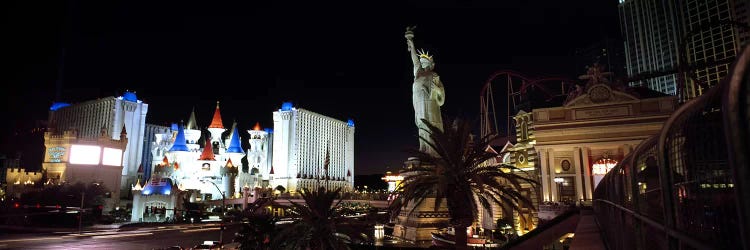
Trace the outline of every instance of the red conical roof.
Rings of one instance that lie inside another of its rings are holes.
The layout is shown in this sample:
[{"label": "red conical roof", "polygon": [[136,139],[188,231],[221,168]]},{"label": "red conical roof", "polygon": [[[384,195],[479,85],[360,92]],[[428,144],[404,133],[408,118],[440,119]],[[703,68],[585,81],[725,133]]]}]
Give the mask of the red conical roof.
[{"label": "red conical roof", "polygon": [[207,138],[205,141],[205,146],[203,151],[201,155],[198,160],[215,160],[215,156],[212,148],[210,138]]},{"label": "red conical roof", "polygon": [[224,128],[221,117],[219,106],[219,101],[217,101],[217,103],[214,115],[211,123],[209,126],[209,128]]},{"label": "red conical roof", "polygon": [[256,122],[255,126],[253,128],[254,131],[261,131],[262,129],[259,123],[260,122]]},{"label": "red conical roof", "polygon": [[229,167],[234,167],[234,165],[232,163],[231,159],[228,159],[228,160],[225,167],[231,168]]},{"label": "red conical roof", "polygon": [[139,164],[139,167],[137,171],[139,173],[143,173],[144,171],[144,169],[142,164],[143,163]]},{"label": "red conical roof", "polygon": [[167,156],[165,155],[163,159],[162,165],[163,164],[165,166],[169,165],[169,162]]},{"label": "red conical roof", "polygon": [[274,170],[272,165],[271,168],[271,169],[269,174],[272,175],[274,174]]}]

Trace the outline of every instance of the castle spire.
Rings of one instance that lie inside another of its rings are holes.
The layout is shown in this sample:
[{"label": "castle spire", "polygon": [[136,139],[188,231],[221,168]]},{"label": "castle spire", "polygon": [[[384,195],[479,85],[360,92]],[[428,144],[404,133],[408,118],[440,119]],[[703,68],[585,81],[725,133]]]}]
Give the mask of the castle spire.
[{"label": "castle spire", "polygon": [[228,153],[243,153],[243,151],[240,144],[239,134],[237,130],[237,127],[235,126],[232,132],[231,138],[230,140],[230,144],[226,151]]},{"label": "castle spire", "polygon": [[182,124],[178,124],[178,132],[175,138],[174,145],[170,148],[169,152],[176,151],[189,151],[188,147],[186,145],[186,141],[185,137],[184,128]]},{"label": "castle spire", "polygon": [[217,101],[215,112],[211,123],[209,126],[209,128],[224,128],[221,117],[219,105],[219,101]]},{"label": "castle spire", "polygon": [[[187,124],[186,129],[195,130],[199,129],[196,121],[195,109],[193,106],[190,117]],[[217,110],[218,112],[218,107]]]},{"label": "castle spire", "polygon": [[215,160],[215,156],[212,149],[211,142],[210,138],[207,138],[207,140],[205,140],[205,146],[203,151],[199,159],[197,160]]}]

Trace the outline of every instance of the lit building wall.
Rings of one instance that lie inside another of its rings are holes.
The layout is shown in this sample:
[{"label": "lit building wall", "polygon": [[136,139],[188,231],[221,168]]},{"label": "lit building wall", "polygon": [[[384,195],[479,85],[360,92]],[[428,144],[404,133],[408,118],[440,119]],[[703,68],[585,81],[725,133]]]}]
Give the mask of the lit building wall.
[{"label": "lit building wall", "polygon": [[[294,108],[291,103],[284,103],[281,109],[273,113],[274,128],[273,139],[273,162],[272,167],[269,171],[272,187],[281,186],[290,191],[295,191],[301,188],[314,188],[318,186],[326,186],[330,188],[335,188],[339,187],[349,189],[353,187],[354,161],[354,123],[350,120],[346,122],[303,109]],[[326,158],[329,162],[327,174],[324,169]]]},{"label": "lit building wall", "polygon": [[[729,66],[734,60],[740,48],[740,34],[747,36],[748,31],[743,31],[734,26],[727,25],[723,26],[718,25],[706,28],[706,26],[714,23],[735,20],[737,12],[733,10],[732,0],[686,0],[682,2],[680,14],[683,33],[686,37],[686,48],[687,62],[691,64],[706,64],[711,65],[696,69],[694,76],[694,80],[710,86],[715,86],[728,74]],[[690,80],[686,86],[686,91],[691,98],[700,95],[706,90],[700,88],[696,82]],[[722,63],[712,63],[716,61],[727,61]]]},{"label": "lit building wall", "polygon": [[[680,50],[684,50],[683,62],[687,65],[693,65],[698,67],[685,73],[685,98],[690,99],[700,95],[705,91],[698,83],[708,86],[715,86],[728,72],[728,67],[734,60],[742,44],[746,44],[750,36],[750,30],[733,25],[719,25],[731,20],[748,25],[749,8],[746,0],[620,0],[619,9],[621,32],[625,42],[627,74],[632,76],[669,70],[676,72]],[[673,73],[629,83],[632,85],[645,85],[654,90],[673,95],[676,94],[679,75]]]},{"label": "lit building wall", "polygon": [[[676,41],[678,34],[675,12],[676,7],[666,1],[654,0],[621,0],[619,6],[621,31],[625,44],[626,71],[629,76],[634,76],[647,73],[663,71],[677,66],[677,45]],[[677,74],[669,74],[628,84],[632,86],[639,86],[644,85],[654,90],[675,96],[677,90],[676,83]]]},{"label": "lit building wall", "polygon": [[56,103],[50,108],[49,117],[49,128],[58,132],[70,130],[75,130],[79,138],[97,138],[104,131],[111,139],[119,140],[123,127],[126,131],[128,142],[123,159],[123,168],[121,174],[121,191],[128,191],[135,182],[138,168],[143,155],[143,143],[145,132],[145,123],[148,105],[137,98],[134,92],[126,92],[123,96],[115,97],[107,97],[75,104],[64,104]]},{"label": "lit building wall", "polygon": [[66,183],[73,184],[79,182],[86,184],[98,183],[104,186],[110,193],[110,198],[105,199],[104,211],[110,211],[120,203],[122,180],[121,176],[128,139],[118,136],[118,139],[113,139],[104,132],[98,138],[84,137],[79,137],[75,131],[69,130],[61,133],[45,132],[44,138],[46,151],[42,165],[47,175],[48,183],[53,184]]}]

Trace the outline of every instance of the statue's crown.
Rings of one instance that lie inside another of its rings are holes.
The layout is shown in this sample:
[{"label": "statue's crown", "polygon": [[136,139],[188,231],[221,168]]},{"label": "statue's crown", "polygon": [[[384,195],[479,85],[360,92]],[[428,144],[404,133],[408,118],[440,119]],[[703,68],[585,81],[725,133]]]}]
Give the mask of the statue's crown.
[{"label": "statue's crown", "polygon": [[429,54],[427,51],[423,50],[418,50],[419,56],[420,58],[424,58],[429,60],[432,61],[433,61],[433,57],[430,55]]}]

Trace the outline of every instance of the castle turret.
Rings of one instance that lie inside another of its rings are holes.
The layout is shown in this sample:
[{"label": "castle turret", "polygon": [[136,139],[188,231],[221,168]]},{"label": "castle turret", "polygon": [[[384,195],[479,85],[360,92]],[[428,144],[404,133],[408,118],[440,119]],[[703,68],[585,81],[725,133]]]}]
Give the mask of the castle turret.
[{"label": "castle turret", "polygon": [[233,130],[230,140],[229,146],[227,147],[226,152],[227,155],[229,160],[231,160],[235,162],[241,162],[241,158],[244,157],[245,154],[241,146],[240,140],[239,133],[236,127]]},{"label": "castle turret", "polygon": [[211,144],[215,154],[223,154],[224,144],[221,140],[221,134],[226,131],[226,130],[222,122],[221,116],[220,112],[219,101],[217,101],[215,112],[211,124],[207,127],[211,135]]},{"label": "castle turret", "polygon": [[236,178],[238,174],[238,167],[233,164],[231,159],[229,159],[226,164],[222,170],[222,181],[224,184],[225,195],[228,197],[233,197],[236,192]]}]

